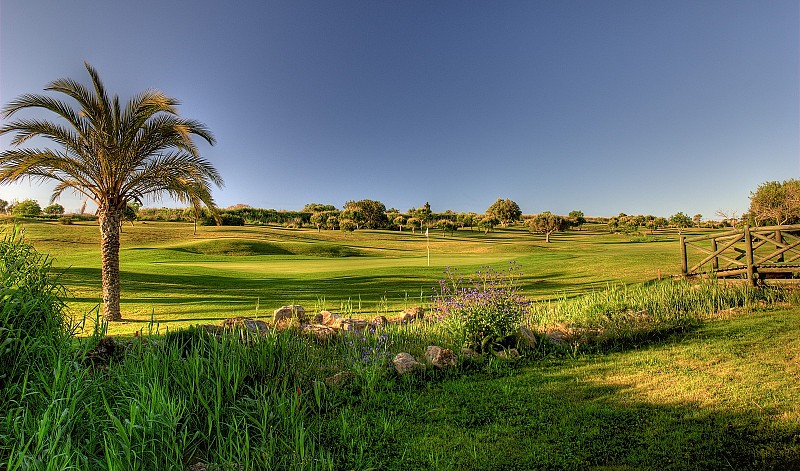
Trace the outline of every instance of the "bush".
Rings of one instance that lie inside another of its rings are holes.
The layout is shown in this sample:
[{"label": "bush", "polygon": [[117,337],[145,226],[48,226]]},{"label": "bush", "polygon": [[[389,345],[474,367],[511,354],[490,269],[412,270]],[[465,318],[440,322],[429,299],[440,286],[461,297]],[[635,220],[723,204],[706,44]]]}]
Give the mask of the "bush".
[{"label": "bush", "polygon": [[62,351],[70,336],[64,314],[65,305],[62,300],[67,292],[51,273],[51,260],[48,256],[40,254],[15,230],[0,240],[0,384],[14,381],[32,367],[43,368],[54,352]]},{"label": "bush", "polygon": [[73,223],[74,222],[72,217],[68,216],[65,216],[58,218],[58,222],[62,224],[63,225],[72,225]]},{"label": "bush", "polygon": [[463,340],[464,346],[482,352],[497,350],[511,345],[530,304],[528,299],[519,294],[518,280],[521,275],[517,265],[512,263],[506,272],[498,272],[490,267],[476,273],[476,279],[463,280],[456,269],[448,269],[445,273],[447,277],[439,282],[439,289],[434,298],[434,307],[439,313],[445,325],[458,339]]}]

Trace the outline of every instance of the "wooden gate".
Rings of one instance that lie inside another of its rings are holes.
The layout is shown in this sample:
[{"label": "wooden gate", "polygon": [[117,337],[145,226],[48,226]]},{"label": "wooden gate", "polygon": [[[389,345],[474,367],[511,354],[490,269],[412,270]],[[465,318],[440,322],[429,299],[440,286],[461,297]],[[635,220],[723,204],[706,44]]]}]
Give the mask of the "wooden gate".
[{"label": "wooden gate", "polygon": [[800,225],[772,226],[753,228],[746,225],[742,230],[733,230],[722,233],[693,237],[680,236],[682,274],[687,276],[713,273],[716,277],[745,277],[755,284],[765,278],[787,278],[800,271]]}]

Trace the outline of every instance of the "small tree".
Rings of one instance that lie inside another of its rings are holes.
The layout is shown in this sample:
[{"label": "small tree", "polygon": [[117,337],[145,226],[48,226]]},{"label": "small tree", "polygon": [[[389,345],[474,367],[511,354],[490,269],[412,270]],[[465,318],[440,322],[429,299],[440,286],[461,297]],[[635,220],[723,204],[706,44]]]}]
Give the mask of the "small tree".
[{"label": "small tree", "polygon": [[342,231],[351,232],[356,231],[357,227],[356,223],[351,220],[347,219],[345,219],[340,221],[340,228]]},{"label": "small tree", "polygon": [[702,214],[697,213],[699,214],[695,214],[692,219],[695,227],[700,227],[702,220],[703,217]]},{"label": "small tree", "polygon": [[554,232],[562,232],[567,228],[568,224],[567,219],[561,216],[553,214],[549,212],[545,212],[536,215],[532,218],[527,220],[527,224],[531,232],[545,234],[545,239],[546,243],[550,243],[550,235]]},{"label": "small tree", "polygon": [[310,218],[310,222],[318,228],[318,232],[321,232],[321,229],[325,224],[327,220],[325,213],[319,212],[314,212]]},{"label": "small tree", "polygon": [[478,222],[478,228],[483,229],[485,234],[494,229],[500,222],[497,217],[491,215],[487,215]]},{"label": "small tree", "polygon": [[43,209],[44,213],[51,216],[56,216],[63,215],[65,211],[64,207],[60,204],[55,203],[57,204],[52,204],[48,206]]},{"label": "small tree", "polygon": [[415,217],[411,217],[406,220],[406,225],[412,229],[412,235],[418,229],[420,229],[422,224],[421,220]]},{"label": "small tree", "polygon": [[486,216],[493,216],[499,220],[501,225],[505,227],[521,219],[523,213],[517,203],[509,199],[501,200],[503,199],[499,199],[486,210]]},{"label": "small tree", "polygon": [[28,199],[14,205],[12,211],[15,216],[39,216],[42,212],[41,207],[37,201],[30,199]]},{"label": "small tree", "polygon": [[678,229],[679,234],[681,234],[683,229],[687,228],[692,226],[692,219],[682,212],[678,212],[670,217],[669,223]]},{"label": "small tree", "polygon": [[759,185],[755,192],[751,192],[749,214],[758,224],[771,223],[780,225],[794,223],[800,220],[800,181],[793,179],[781,182],[771,181]]},{"label": "small tree", "polygon": [[451,232],[451,236],[456,229],[456,223],[448,219],[441,219],[436,223],[436,227],[440,229],[444,233]]},{"label": "small tree", "polygon": [[344,216],[345,213],[351,214],[351,218],[357,225],[362,226],[368,229],[376,229],[385,228],[388,224],[385,205],[379,201],[369,200],[349,201],[345,204],[342,212]]},{"label": "small tree", "polygon": [[572,210],[568,215],[570,227],[578,227],[582,231],[582,225],[586,223],[586,220],[582,211],[578,210]]},{"label": "small tree", "polygon": [[396,215],[398,216],[394,217],[393,222],[397,227],[399,227],[400,232],[402,232],[403,227],[406,223],[406,219],[405,217],[401,215]]}]

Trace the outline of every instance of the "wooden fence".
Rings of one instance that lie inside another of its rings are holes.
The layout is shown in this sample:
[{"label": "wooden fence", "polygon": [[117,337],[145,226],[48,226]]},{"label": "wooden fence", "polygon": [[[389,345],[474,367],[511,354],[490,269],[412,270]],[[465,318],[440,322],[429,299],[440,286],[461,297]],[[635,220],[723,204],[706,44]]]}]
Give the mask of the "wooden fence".
[{"label": "wooden fence", "polygon": [[704,274],[712,274],[717,277],[745,277],[755,284],[766,278],[786,278],[800,272],[800,225],[785,225],[753,228],[746,226],[742,229],[704,236],[690,237],[680,236],[682,274],[689,276]]}]

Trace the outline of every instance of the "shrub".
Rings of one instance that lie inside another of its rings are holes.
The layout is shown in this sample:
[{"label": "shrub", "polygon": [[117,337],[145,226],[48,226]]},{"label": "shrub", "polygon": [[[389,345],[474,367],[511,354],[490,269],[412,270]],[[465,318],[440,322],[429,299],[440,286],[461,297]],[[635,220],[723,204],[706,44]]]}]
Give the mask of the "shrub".
[{"label": "shrub", "polygon": [[507,271],[499,272],[489,267],[476,273],[476,279],[463,280],[456,269],[445,270],[446,278],[440,281],[438,290],[434,297],[434,305],[446,327],[459,339],[463,341],[464,346],[480,352],[485,352],[510,346],[530,303],[528,299],[519,294],[518,281],[521,275],[518,266],[512,263]]},{"label": "shrub", "polygon": [[63,225],[72,225],[74,221],[72,217],[70,216],[63,216],[59,218],[58,217],[58,222]]}]

